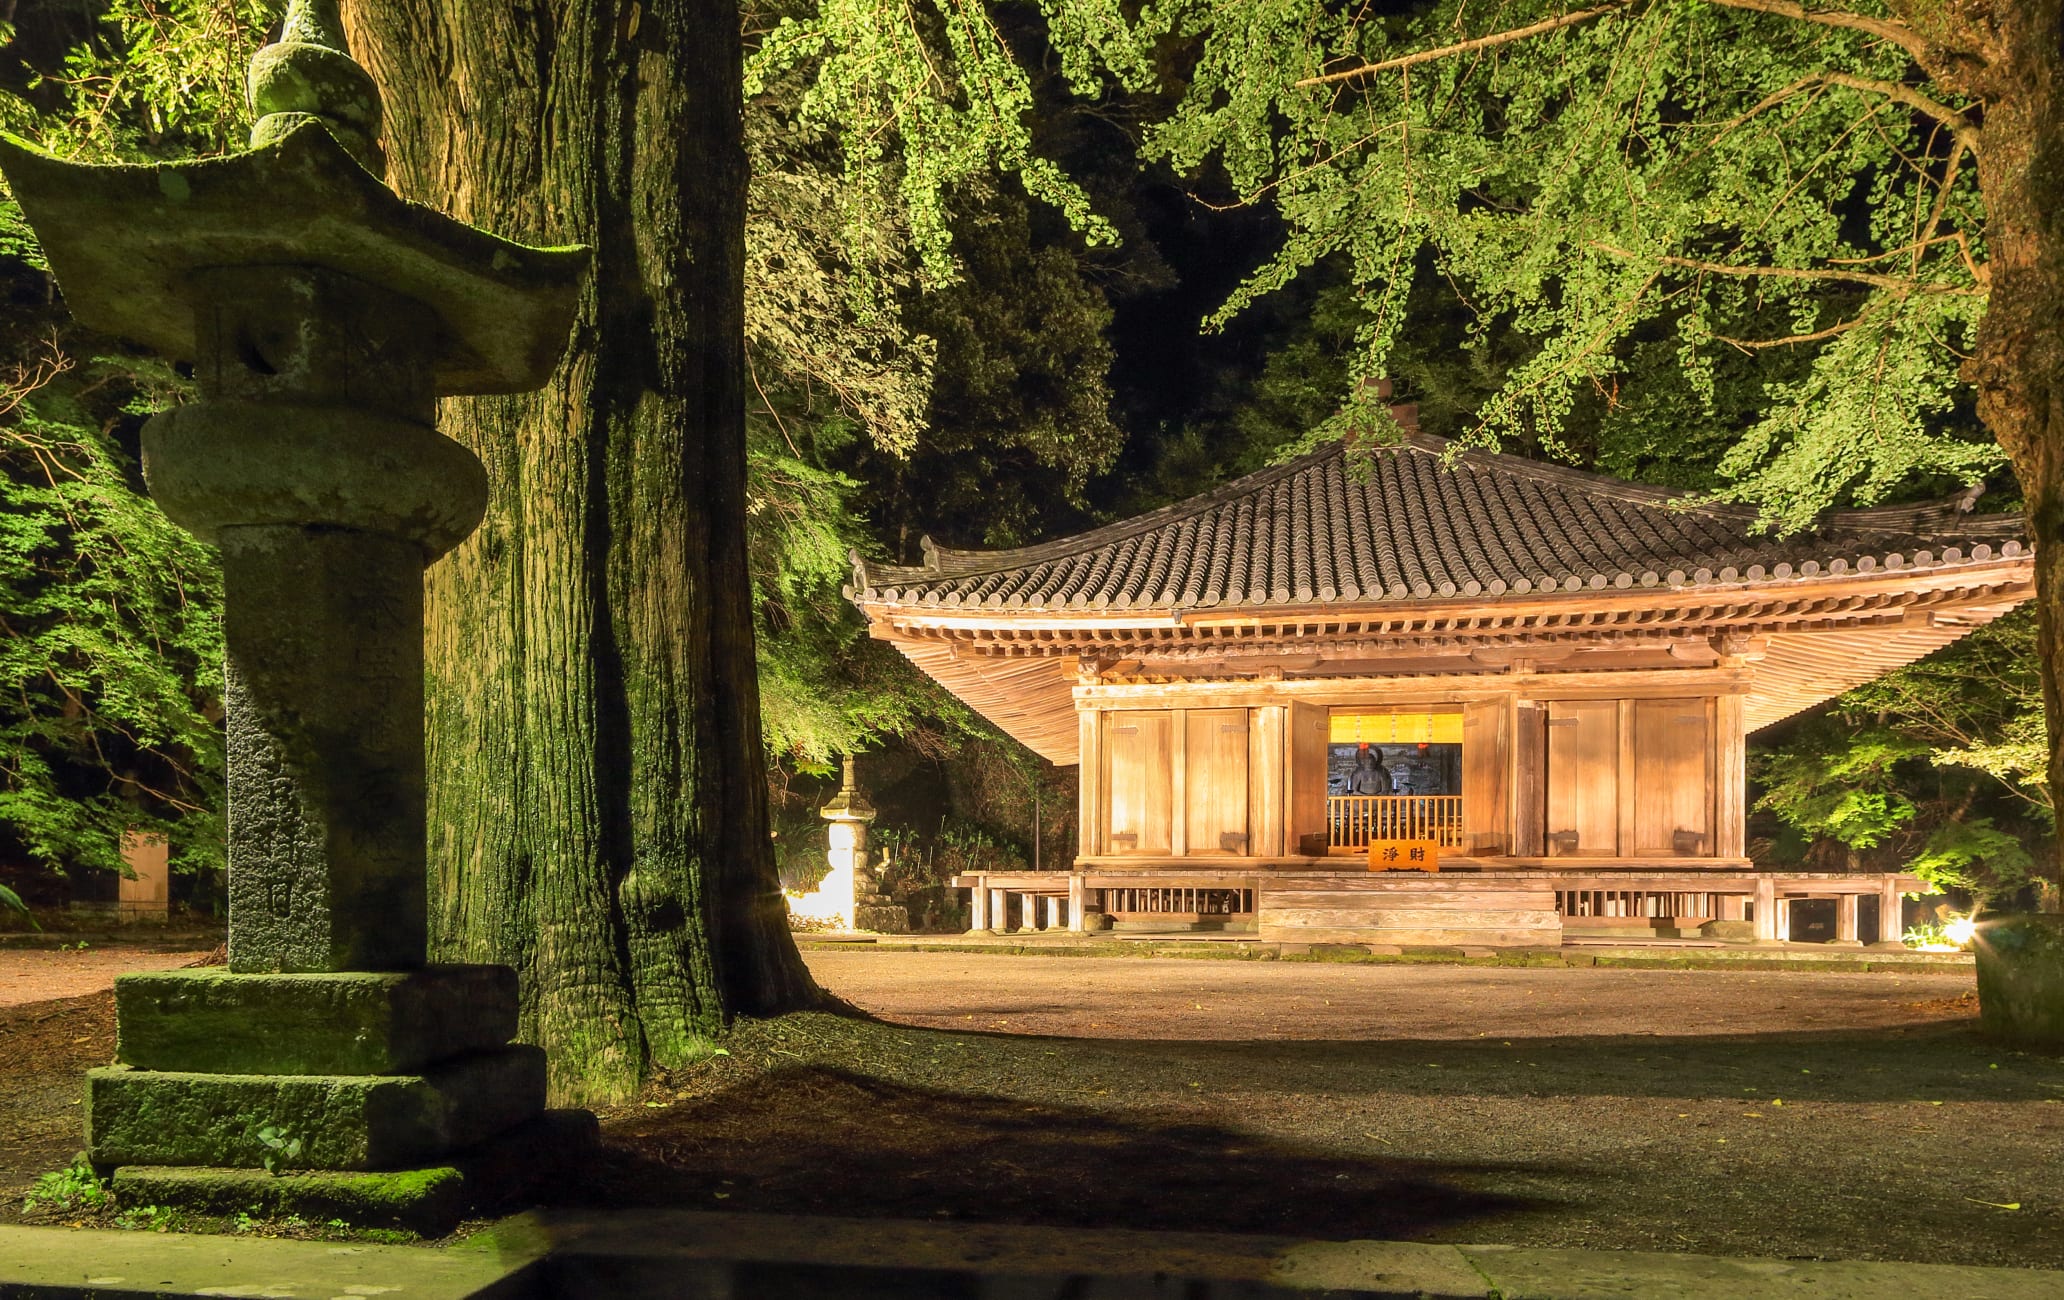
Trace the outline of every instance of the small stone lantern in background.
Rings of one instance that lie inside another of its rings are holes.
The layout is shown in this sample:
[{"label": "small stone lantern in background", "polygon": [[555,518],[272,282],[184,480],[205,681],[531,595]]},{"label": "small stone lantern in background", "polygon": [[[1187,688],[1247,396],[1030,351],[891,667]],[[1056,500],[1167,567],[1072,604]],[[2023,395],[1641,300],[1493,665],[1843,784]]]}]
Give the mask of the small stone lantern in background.
[{"label": "small stone lantern in background", "polygon": [[476,1198],[490,1139],[535,1170],[560,1133],[593,1135],[591,1116],[546,1117],[543,1053],[511,1042],[518,1028],[517,974],[506,966],[427,963],[422,571],[476,529],[488,498],[480,460],[434,428],[439,396],[527,391],[546,383],[566,345],[588,259],[585,250],[523,247],[401,199],[380,182],[378,88],[345,50],[335,0],[292,0],[281,40],[253,58],[248,88],[258,119],[247,154],[142,166],[79,166],[0,139],[0,169],[39,239],[68,306],[81,323],[193,363],[198,400],[153,418],[142,437],[151,496],[172,519],[220,548],[225,584],[229,967],[127,976],[117,982],[118,1065],[89,1072],[88,1141],[94,1163],[113,1167],[117,1200],[225,1213],[251,1208],[437,1229]]},{"label": "small stone lantern in background", "polygon": [[868,828],[878,815],[857,786],[855,756],[845,756],[842,787],[819,812],[829,824],[827,834],[830,869],[819,890],[841,914],[838,921],[847,929],[894,934],[909,933],[908,913],[879,891],[880,885],[868,863]]}]

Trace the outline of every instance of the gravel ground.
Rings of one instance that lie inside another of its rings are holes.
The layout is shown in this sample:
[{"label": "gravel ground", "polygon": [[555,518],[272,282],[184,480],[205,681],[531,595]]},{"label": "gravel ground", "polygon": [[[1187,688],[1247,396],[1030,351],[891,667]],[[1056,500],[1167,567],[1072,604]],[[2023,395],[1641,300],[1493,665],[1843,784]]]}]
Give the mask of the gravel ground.
[{"label": "gravel ground", "polygon": [[1094,1226],[2058,1267],[2064,1249],[2064,1059],[2008,1052],[1977,1037],[1969,976],[1487,967],[1004,956],[835,950],[808,954],[822,984],[876,1019],[806,1015],[739,1027],[723,1055],[679,1072],[637,1105],[604,1116],[611,1161],[575,1201]]},{"label": "gravel ground", "polygon": [[[678,1206],[905,1218],[2058,1267],[2064,1253],[2064,1058],[2006,1051],[1977,1036],[1968,975],[1519,968],[846,951],[809,953],[818,980],[863,1015],[811,1013],[737,1025],[720,1054],[672,1073],[635,1104],[604,1113],[606,1154],[590,1178],[555,1190],[563,1204]],[[0,981],[51,978],[49,997],[0,1009],[0,1222],[16,1217],[27,1181],[79,1149],[80,1072],[113,1053],[111,978],[118,970],[184,964],[192,953],[0,952]],[[60,992],[90,979],[101,991],[66,997]]]},{"label": "gravel ground", "polygon": [[1631,1035],[1674,1037],[1783,1033],[1820,1029],[1902,1028],[1967,1021],[1975,1012],[1973,981],[1968,974],[1653,970],[1197,960],[1086,959],[816,949],[807,954],[808,965],[823,987],[868,1013],[899,1024],[1059,1037],[1206,1041],[1459,1039]]}]

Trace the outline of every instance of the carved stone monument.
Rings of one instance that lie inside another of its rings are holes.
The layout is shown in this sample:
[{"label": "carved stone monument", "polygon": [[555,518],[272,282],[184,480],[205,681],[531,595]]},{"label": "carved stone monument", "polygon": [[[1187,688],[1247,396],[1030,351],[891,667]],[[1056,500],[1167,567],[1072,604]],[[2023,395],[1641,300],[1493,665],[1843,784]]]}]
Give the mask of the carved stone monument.
[{"label": "carved stone monument", "polygon": [[82,323],[192,363],[200,399],[154,418],[144,432],[145,472],[153,497],[172,519],[220,547],[225,580],[229,968],[125,977],[117,983],[119,1064],[89,1075],[89,1147],[122,1198],[230,1210],[280,1203],[289,1186],[301,1211],[418,1224],[448,1215],[468,1196],[464,1153],[522,1126],[547,1127],[543,1053],[511,1042],[517,1030],[517,975],[507,967],[427,965],[422,571],[477,527],[488,499],[485,472],[474,455],[434,429],[440,395],[523,392],[546,381],[566,343],[587,252],[523,247],[399,199],[380,182],[378,92],[345,50],[333,0],[294,0],[281,39],[251,64],[252,150],[229,158],[144,166],[80,166],[0,140],[0,168],[38,236],[69,307]]}]

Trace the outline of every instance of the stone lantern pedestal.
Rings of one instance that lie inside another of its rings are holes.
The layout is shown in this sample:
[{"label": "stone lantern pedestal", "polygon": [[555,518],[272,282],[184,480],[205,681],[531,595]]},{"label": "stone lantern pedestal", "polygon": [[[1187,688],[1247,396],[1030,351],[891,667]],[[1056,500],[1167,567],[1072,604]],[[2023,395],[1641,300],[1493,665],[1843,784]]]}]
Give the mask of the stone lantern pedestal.
[{"label": "stone lantern pedestal", "polygon": [[253,1207],[434,1231],[480,1200],[481,1188],[554,1148],[593,1136],[591,1117],[546,1113],[544,1053],[518,1044],[518,976],[508,967],[427,965],[422,571],[479,525],[488,495],[479,460],[434,429],[440,395],[521,391],[542,385],[565,347],[586,252],[517,246],[398,198],[377,179],[378,93],[344,51],[332,3],[294,2],[283,39],[253,60],[254,150],[228,158],[150,166],[78,166],[0,139],[0,168],[39,238],[70,309],[85,324],[193,363],[200,400],[153,418],[143,436],[150,493],[171,518],[220,548],[225,581],[229,968],[126,976],[117,983],[118,1065],[89,1072],[88,1149],[123,1201],[232,1213]]}]

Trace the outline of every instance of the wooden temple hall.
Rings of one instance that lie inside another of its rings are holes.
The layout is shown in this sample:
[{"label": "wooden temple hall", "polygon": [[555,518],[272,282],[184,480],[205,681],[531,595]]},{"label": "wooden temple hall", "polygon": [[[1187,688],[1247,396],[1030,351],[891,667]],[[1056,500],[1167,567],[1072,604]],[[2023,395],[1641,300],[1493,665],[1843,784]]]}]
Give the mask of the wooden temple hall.
[{"label": "wooden temple hall", "polygon": [[857,562],[851,597],[881,639],[1047,760],[1080,766],[1080,844],[1069,870],[968,875],[975,928],[1082,927],[1102,912],[1129,928],[1218,928],[1302,941],[1535,947],[1590,929],[1786,939],[1794,900],[1834,899],[1837,942],[1899,938],[1907,876],[1767,871],[1746,852],[1745,737],[1953,641],[2031,596],[2032,560],[2019,517],[1974,515],[1961,503],[1829,513],[1812,533],[1778,538],[1755,529],[1753,512],[1693,503],[1678,494],[1501,454],[1451,453],[1441,440],[1413,432],[1402,445],[1350,457],[1339,444],[1135,519],[1033,547],[988,553],[927,547],[920,568]]}]

